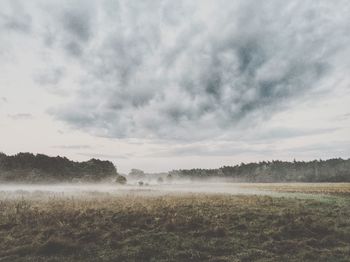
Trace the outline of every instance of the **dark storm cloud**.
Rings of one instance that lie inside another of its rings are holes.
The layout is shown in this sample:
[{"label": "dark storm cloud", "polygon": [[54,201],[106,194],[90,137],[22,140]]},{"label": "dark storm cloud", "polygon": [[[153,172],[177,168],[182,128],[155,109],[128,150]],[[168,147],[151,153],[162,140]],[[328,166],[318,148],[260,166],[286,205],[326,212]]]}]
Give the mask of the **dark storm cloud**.
[{"label": "dark storm cloud", "polygon": [[[257,125],[263,120],[270,119],[275,113],[291,106],[300,98],[324,85],[323,79],[329,79],[335,71],[345,68],[345,61],[349,54],[349,43],[350,3],[344,0],[333,3],[326,1],[308,1],[294,0],[287,3],[275,0],[263,1],[231,1],[227,0],[211,1],[116,1],[66,1],[61,5],[54,5],[55,10],[49,20],[50,49],[60,48],[66,51],[70,63],[74,58],[84,72],[80,81],[81,88],[74,94],[72,103],[50,109],[52,115],[74,127],[101,136],[121,138],[125,137],[188,140],[212,138],[221,135],[234,136],[249,127]],[[292,136],[295,134],[284,134],[282,129],[280,136]]]}]

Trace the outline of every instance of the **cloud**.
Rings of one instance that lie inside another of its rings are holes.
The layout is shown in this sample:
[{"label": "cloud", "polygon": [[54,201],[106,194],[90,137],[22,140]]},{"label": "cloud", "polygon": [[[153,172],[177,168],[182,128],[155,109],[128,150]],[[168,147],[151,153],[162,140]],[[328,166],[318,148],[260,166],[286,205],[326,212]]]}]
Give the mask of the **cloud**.
[{"label": "cloud", "polygon": [[50,92],[54,94],[60,95],[64,95],[65,94],[65,90],[61,87],[62,80],[64,79],[66,72],[66,70],[62,67],[58,67],[54,68],[47,68],[41,71],[37,74],[33,76],[33,78],[34,82],[45,88]]},{"label": "cloud", "polygon": [[[340,129],[341,128],[316,128],[308,129],[306,128],[302,129],[292,128],[280,127],[276,127],[274,128],[269,128],[265,130],[263,130],[257,134],[251,135],[253,134],[250,134],[246,137],[248,141],[262,140],[266,141],[277,140],[287,139],[292,138],[310,136],[326,134],[330,134]],[[245,136],[243,134],[243,140]]]},{"label": "cloud", "polygon": [[320,143],[319,143],[295,147],[289,149],[289,151],[293,153],[293,154],[297,154],[298,153],[308,155],[308,156],[312,155],[316,155],[325,156],[326,158],[335,157],[333,156],[342,157],[348,157],[350,153],[350,145],[349,141],[331,141],[327,142],[328,141]]},{"label": "cloud", "polygon": [[89,145],[58,145],[56,146],[52,146],[52,148],[65,149],[90,149],[93,147]]},{"label": "cloud", "polygon": [[14,120],[25,120],[32,119],[33,117],[33,115],[32,114],[24,113],[20,113],[16,114],[8,114],[8,117]]},{"label": "cloud", "polygon": [[0,97],[0,106],[4,105],[4,104],[8,103],[8,101],[6,97]]},{"label": "cloud", "polygon": [[49,71],[45,71],[38,75],[34,77],[35,82],[36,82],[41,85],[57,85],[62,79],[64,75],[64,69],[62,68],[54,68],[53,70]]},{"label": "cloud", "polygon": [[[340,129],[337,128],[332,128],[326,129],[322,128],[318,129],[317,128],[311,129],[301,129],[281,127],[277,127],[275,128],[268,128],[256,130],[252,133],[248,132],[240,135],[240,138],[235,141],[229,140],[214,140],[200,141],[192,143],[177,143],[153,150],[153,152],[145,156],[148,157],[172,157],[195,156],[235,156],[247,154],[250,154],[262,156],[270,155],[277,151],[276,145],[278,145],[277,141],[283,142],[284,140],[332,133]],[[304,146],[300,148],[291,147],[283,150],[288,152],[291,151],[297,153],[301,150],[309,151],[327,148],[323,145],[318,147],[314,146]],[[334,148],[337,146],[333,146],[329,148]]]},{"label": "cloud", "polygon": [[274,151],[271,147],[265,145],[253,146],[249,146],[244,143],[235,142],[215,143],[208,143],[204,144],[200,142],[200,143],[181,145],[177,145],[173,147],[156,150],[149,154],[144,157],[155,157],[160,158],[175,157],[202,156],[218,157],[229,156],[237,156],[247,154],[261,155],[265,155],[270,153]]},{"label": "cloud", "polygon": [[11,18],[5,15],[3,15],[2,18],[3,22],[2,27],[10,31],[14,31],[26,33],[30,32],[31,26],[30,28],[31,20],[30,16],[26,15],[22,17],[16,17],[15,19],[11,19]]},{"label": "cloud", "polygon": [[6,97],[0,97],[0,108],[4,106],[8,101]]},{"label": "cloud", "polygon": [[2,5],[2,7],[0,11],[0,31],[3,30],[10,32],[24,33],[26,34],[30,32],[31,32],[32,26],[32,19],[30,15],[24,10],[22,5],[17,1],[10,1],[8,5],[6,6]]},{"label": "cloud", "polygon": [[86,0],[88,1],[80,0],[69,1],[58,1],[44,4],[44,10],[50,14],[46,18],[47,25],[45,29],[44,42],[48,47],[58,46],[64,50],[68,56],[78,57],[82,55],[92,36],[93,36],[94,22],[96,22],[97,1]]},{"label": "cloud", "polygon": [[[276,0],[258,1],[221,0],[217,1],[201,0],[162,1],[158,0],[132,1],[123,0],[89,1],[41,1],[32,17],[33,27],[41,27],[38,32],[48,53],[65,54],[61,57],[68,64],[77,64],[82,71],[79,80],[79,89],[71,92],[69,102],[51,108],[47,111],[55,118],[73,127],[95,135],[114,138],[140,138],[185,141],[190,142],[221,137],[239,139],[242,133],[272,118],[275,114],[295,105],[299,100],[318,89],[331,90],[331,86],[325,86],[335,73],[347,69],[347,61],[350,54],[348,27],[350,20],[350,2],[343,0],[332,3],[324,0],[316,1],[295,0],[285,3]],[[57,64],[36,79],[39,84],[57,85],[66,71],[57,70]],[[304,135],[290,129],[272,133],[280,138]],[[264,140],[271,134],[260,135]]]},{"label": "cloud", "polygon": [[[140,137],[174,139],[203,139],[244,128],[247,124],[253,125],[264,119],[268,118],[300,97],[321,85],[324,78],[330,75],[343,62],[337,59],[337,51],[346,48],[344,45],[349,39],[343,36],[349,21],[349,5],[345,2],[334,4],[294,1],[287,5],[276,1],[266,1],[258,4],[254,1],[221,1],[210,7],[208,3],[183,1],[176,5],[169,2],[135,3],[121,1],[112,17],[105,16],[105,25],[112,25],[115,29],[101,36],[87,56],[79,58],[89,76],[72,104],[50,111],[55,117],[85,131],[108,137]],[[82,28],[77,37],[86,42],[92,35]],[[84,27],[79,23],[75,26],[71,26],[72,31]],[[335,20],[330,14],[336,14],[339,19]]]},{"label": "cloud", "polygon": [[96,158],[113,159],[126,159],[129,157],[126,155],[120,155],[108,154],[92,153],[79,153],[79,155],[88,157],[92,158]]}]

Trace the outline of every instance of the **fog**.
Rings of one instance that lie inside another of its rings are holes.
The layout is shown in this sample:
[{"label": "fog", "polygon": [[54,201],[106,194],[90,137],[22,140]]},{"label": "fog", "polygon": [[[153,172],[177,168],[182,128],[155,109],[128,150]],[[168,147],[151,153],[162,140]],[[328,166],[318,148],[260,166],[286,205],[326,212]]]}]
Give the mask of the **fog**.
[{"label": "fog", "polygon": [[0,185],[0,198],[25,197],[44,195],[58,197],[81,197],[99,195],[121,196],[126,195],[154,196],[171,195],[200,194],[225,194],[236,195],[269,194],[272,192],[256,189],[255,188],[246,184],[217,182],[188,182],[182,181],[182,182],[167,184],[145,184],[141,186],[135,183],[124,185],[118,185],[110,183],[98,184],[4,184]]}]

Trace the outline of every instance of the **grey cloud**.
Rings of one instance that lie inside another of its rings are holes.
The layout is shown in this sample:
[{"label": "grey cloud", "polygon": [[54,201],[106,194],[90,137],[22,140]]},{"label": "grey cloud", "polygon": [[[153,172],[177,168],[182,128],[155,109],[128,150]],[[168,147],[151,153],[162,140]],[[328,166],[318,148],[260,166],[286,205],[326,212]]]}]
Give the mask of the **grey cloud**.
[{"label": "grey cloud", "polygon": [[77,42],[73,41],[69,42],[64,46],[64,47],[68,54],[75,56],[81,56],[83,52],[81,45]]},{"label": "grey cloud", "polygon": [[59,83],[63,78],[65,74],[65,72],[63,68],[58,67],[51,70],[46,70],[35,76],[34,79],[35,82],[41,85],[51,85],[55,86],[59,84]]},{"label": "grey cloud", "polygon": [[350,21],[350,4],[344,0],[331,3],[324,1],[309,1],[293,0],[287,4],[276,0],[262,1],[195,1],[186,0],[177,2],[171,1],[109,1],[104,3],[89,1],[82,6],[66,4],[50,21],[55,33],[55,38],[81,66],[85,73],[81,80],[81,89],[74,94],[75,100],[70,104],[50,109],[52,115],[74,127],[96,135],[109,137],[189,140],[213,138],[222,135],[234,135],[269,118],[278,112],[288,107],[307,94],[323,85],[323,80],[332,76],[333,72],[346,66],[344,56],[349,55],[349,42],[348,25]]},{"label": "grey cloud", "polygon": [[3,15],[1,18],[2,18],[2,27],[8,30],[21,32],[26,33],[30,32],[31,28],[31,17],[28,15],[21,16],[17,17],[11,17]]},{"label": "grey cloud", "polygon": [[337,122],[343,122],[348,120],[349,118],[350,120],[350,113],[346,113],[344,114],[339,114],[333,117],[334,118],[330,121]]},{"label": "grey cloud", "polygon": [[0,107],[1,107],[8,102],[7,98],[5,97],[0,97]]},{"label": "grey cloud", "polygon": [[88,44],[90,40],[93,35],[93,23],[95,16],[96,11],[95,6],[95,1],[75,1],[73,5],[69,3],[62,13],[60,17],[60,22],[62,23],[62,27],[65,33],[63,40],[63,46],[66,51],[69,55],[77,56],[78,57],[82,55],[84,51],[84,49]]},{"label": "grey cloud", "polygon": [[[328,128],[300,129],[294,128],[278,127],[276,128],[269,128],[266,130],[261,130],[261,132],[258,132],[253,135],[252,134],[248,134],[247,139],[251,141],[262,140],[262,141],[277,140],[293,138],[300,137],[317,135],[324,134],[328,134],[336,131],[340,129],[341,128]],[[243,134],[243,138],[245,137]]]},{"label": "grey cloud", "polygon": [[350,143],[347,141],[333,141],[306,145],[302,146],[278,148],[274,144],[264,143],[253,143],[250,141],[233,142],[231,141],[219,142],[214,142],[206,143],[182,144],[184,145],[179,144],[166,147],[159,149],[155,149],[149,154],[143,157],[176,157],[199,156],[219,157],[228,156],[253,155],[262,158],[273,155],[278,155],[279,157],[303,155],[309,157],[307,158],[314,157],[314,158],[321,157],[329,158],[335,156],[348,157],[350,150]]},{"label": "grey cloud", "polygon": [[[76,0],[72,1],[65,0],[61,1],[44,2],[41,6],[41,9],[48,15],[42,18],[45,22],[43,41],[47,48],[56,48],[58,47],[64,50],[68,56],[73,56],[78,57],[82,55],[86,47],[94,34],[94,23],[96,20],[96,15],[98,12],[96,1],[86,0]],[[37,22],[42,23],[42,20]]]},{"label": "grey cloud", "polygon": [[65,29],[73,36],[76,36],[79,40],[84,41],[88,41],[91,35],[91,32],[90,17],[88,16],[83,12],[82,13],[80,9],[76,10],[69,10],[65,12],[64,13],[62,17],[63,24]]},{"label": "grey cloud", "polygon": [[59,145],[57,146],[52,146],[52,148],[65,149],[91,149],[92,147],[88,145]]},{"label": "grey cloud", "polygon": [[8,114],[8,117],[14,120],[23,120],[32,119],[33,117],[33,115],[32,114],[24,113],[20,113],[16,114]]},{"label": "grey cloud", "polygon": [[17,1],[9,1],[7,2],[5,1],[2,6],[2,7],[0,11],[0,30],[4,30],[16,32],[21,33],[28,33],[31,31],[32,27],[32,18],[30,14],[28,14],[22,5],[22,3]]},{"label": "grey cloud", "polygon": [[269,145],[248,145],[244,143],[231,142],[219,143],[205,143],[207,144],[200,143],[181,145],[177,145],[170,147],[156,150],[145,157],[173,157],[196,156],[209,156],[214,157],[231,156],[235,156],[247,154],[262,155],[268,154],[274,151],[274,148]]},{"label": "grey cloud", "polygon": [[321,156],[330,157],[334,157],[334,156],[347,158],[349,156],[350,152],[350,143],[347,141],[330,141],[328,142],[313,144],[291,148],[288,151],[294,154],[304,154],[310,156],[320,154]]},{"label": "grey cloud", "polygon": [[79,155],[88,157],[92,158],[96,158],[113,159],[126,159],[130,157],[127,155],[121,155],[107,154],[91,153],[78,153]]},{"label": "grey cloud", "polygon": [[[217,141],[213,140],[209,143],[202,143],[202,142],[193,144],[183,143],[177,143],[173,145],[168,145],[165,149],[157,150],[146,157],[161,157],[184,156],[233,156],[245,154],[264,155],[276,152],[272,142],[279,141],[286,139],[332,133],[333,132],[339,130],[339,128],[327,128],[303,129],[280,127],[276,127],[274,128],[261,128],[252,132],[246,131],[244,134],[240,133],[235,140],[240,142],[234,142],[231,140],[222,139]],[[306,147],[304,151],[316,150],[321,149],[314,146],[310,148]],[[290,150],[297,153],[298,149],[297,149]]]}]

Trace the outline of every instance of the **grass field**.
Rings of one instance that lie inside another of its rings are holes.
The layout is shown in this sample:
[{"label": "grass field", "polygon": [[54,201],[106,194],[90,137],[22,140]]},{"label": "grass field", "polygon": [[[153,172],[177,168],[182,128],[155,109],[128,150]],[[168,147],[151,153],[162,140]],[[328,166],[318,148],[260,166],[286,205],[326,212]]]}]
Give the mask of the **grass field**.
[{"label": "grass field", "polygon": [[[82,196],[60,196],[40,193],[25,194],[21,197],[11,197],[7,194],[0,194],[0,261],[345,261],[350,261],[350,184],[314,184],[310,185],[262,184],[254,187],[264,191],[269,190],[279,192],[275,195],[249,195],[189,193],[161,195],[143,195],[135,194],[115,195],[100,192]],[[309,193],[318,193],[306,198]],[[242,187],[255,186],[244,184]]]},{"label": "grass field", "polygon": [[350,198],[350,183],[262,183],[258,184],[256,183],[254,184],[242,184],[241,187],[244,188],[249,188],[275,192],[288,193],[295,193],[316,194],[328,195],[349,196]]}]

